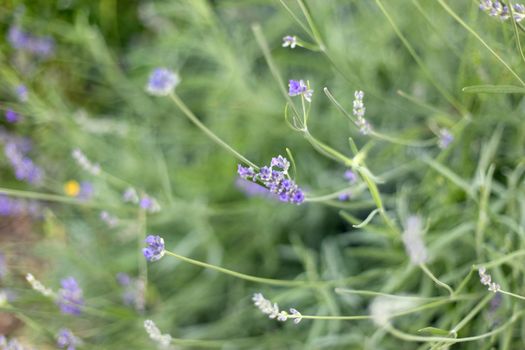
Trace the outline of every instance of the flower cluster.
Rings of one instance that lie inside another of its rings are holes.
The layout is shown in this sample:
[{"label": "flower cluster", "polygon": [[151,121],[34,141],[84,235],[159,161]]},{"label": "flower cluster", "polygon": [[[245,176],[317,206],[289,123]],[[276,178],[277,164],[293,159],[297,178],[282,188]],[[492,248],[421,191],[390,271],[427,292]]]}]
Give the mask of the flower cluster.
[{"label": "flower cluster", "polygon": [[137,310],[140,311],[144,310],[145,306],[145,285],[144,280],[138,278],[136,279],[132,278],[127,274],[122,272],[117,274],[116,278],[119,285],[123,287],[122,300],[125,305],[132,306]]},{"label": "flower cluster", "polygon": [[[485,12],[489,15],[493,17],[497,17],[502,20],[507,20],[510,18],[511,14],[509,7],[498,0],[493,1],[491,0],[481,0],[479,8]],[[521,4],[514,4],[512,9],[513,9],[514,18],[516,22],[521,22],[525,17],[525,6]]]},{"label": "flower cluster", "polygon": [[29,272],[26,276],[26,279],[33,289],[40,293],[41,294],[47,297],[54,297],[55,293],[50,289],[45,287],[39,280],[35,279],[33,275]]},{"label": "flower cluster", "polygon": [[410,259],[413,264],[418,265],[426,262],[428,258],[428,255],[426,247],[422,239],[422,234],[423,230],[422,223],[422,219],[418,216],[413,215],[408,217],[405,223],[405,229],[403,233],[402,238],[405,248]]},{"label": "flower cluster", "polygon": [[438,138],[439,137],[438,143],[438,147],[442,149],[444,149],[448,147],[451,142],[453,142],[454,138],[453,136],[448,129],[444,128],[443,128],[439,130]]},{"label": "flower cluster", "polygon": [[149,336],[153,341],[157,342],[160,347],[163,348],[168,348],[170,344],[172,339],[170,335],[168,334],[162,334],[159,329],[156,325],[152,320],[145,320],[144,323],[144,327]]},{"label": "flower cluster", "polygon": [[244,179],[262,183],[272,193],[278,195],[279,199],[284,202],[288,202],[296,204],[300,204],[304,201],[305,197],[303,192],[289,176],[288,171],[290,164],[287,159],[279,155],[280,156],[272,158],[270,166],[264,166],[257,172],[251,167],[244,167],[239,164],[238,167],[238,173],[240,177]]},{"label": "flower cluster", "polygon": [[235,181],[236,187],[250,197],[254,197],[258,196],[263,197],[269,197],[267,198],[275,197],[276,200],[278,198],[266,188],[256,183],[252,182],[238,176]]},{"label": "flower cluster", "polygon": [[84,305],[83,292],[74,277],[68,277],[61,280],[61,288],[58,293],[57,303],[61,310],[61,312],[65,314],[78,315],[82,312],[82,309]]},{"label": "flower cluster", "polygon": [[491,275],[490,275],[486,273],[486,269],[484,267],[480,267],[478,270],[480,281],[483,285],[488,286],[488,290],[494,293],[498,292],[501,288],[500,285],[492,281]]},{"label": "flower cluster", "polygon": [[89,173],[93,175],[99,175],[101,170],[99,164],[95,164],[90,161],[87,157],[80,149],[77,148],[72,151],[72,156],[79,166]]},{"label": "flower cluster", "polygon": [[260,311],[267,315],[272,319],[277,319],[278,321],[285,322],[288,318],[292,318],[294,323],[297,324],[302,320],[302,316],[300,312],[293,308],[289,308],[290,314],[284,310],[279,310],[277,303],[273,303],[269,300],[264,298],[264,296],[260,293],[255,293],[252,298],[254,305],[260,309]]},{"label": "flower cluster", "polygon": [[177,74],[166,68],[157,68],[150,74],[146,90],[147,92],[153,95],[160,96],[164,96],[169,95],[180,82],[180,78]]},{"label": "flower cluster", "polygon": [[35,164],[27,155],[27,153],[31,147],[29,143],[23,142],[19,142],[15,141],[8,141],[5,145],[4,152],[15,172],[15,175],[18,180],[25,181],[31,184],[39,184],[43,179],[44,174],[42,169]]},{"label": "flower cluster", "polygon": [[294,49],[296,47],[297,43],[297,37],[295,36],[286,36],[281,40],[283,40],[282,47],[289,47],[292,49]]},{"label": "flower cluster", "polygon": [[147,247],[143,249],[143,254],[147,261],[151,262],[156,261],[160,259],[164,256],[165,252],[165,246],[163,238],[157,235],[148,235],[145,240]]},{"label": "flower cluster", "polygon": [[50,37],[44,37],[36,36],[24,31],[17,25],[12,25],[9,30],[7,36],[8,41],[12,47],[23,52],[26,52],[42,58],[47,58],[53,54],[55,45],[54,40]]},{"label": "flower cluster", "polygon": [[10,198],[10,197],[0,194],[0,215],[5,217],[10,216],[14,216],[27,215],[36,218],[42,217],[42,209],[40,203],[36,201],[30,200]]},{"label": "flower cluster", "polygon": [[355,123],[359,129],[361,134],[366,135],[371,131],[371,126],[368,122],[364,117],[366,111],[366,107],[364,105],[363,100],[364,96],[364,92],[359,90],[354,92],[354,96],[355,98],[353,102],[353,114],[357,119]]},{"label": "flower cluster", "polygon": [[75,350],[77,346],[81,345],[82,343],[80,339],[81,338],[76,337],[71,330],[65,328],[61,328],[63,329],[60,329],[57,335],[57,346],[62,349],[73,350]]},{"label": "flower cluster", "polygon": [[296,81],[298,80],[289,80],[289,96],[294,96],[301,95],[309,102],[311,102],[311,98],[313,94],[313,90],[309,88],[309,86],[308,82],[306,83],[302,80]]}]

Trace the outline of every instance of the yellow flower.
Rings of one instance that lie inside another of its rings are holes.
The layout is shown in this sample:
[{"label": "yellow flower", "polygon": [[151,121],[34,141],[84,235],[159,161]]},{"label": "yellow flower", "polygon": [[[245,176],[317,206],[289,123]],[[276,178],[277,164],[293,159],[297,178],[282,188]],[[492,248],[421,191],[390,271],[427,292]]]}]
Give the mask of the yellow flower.
[{"label": "yellow flower", "polygon": [[79,194],[80,190],[80,185],[77,181],[73,180],[68,180],[64,185],[64,192],[65,192],[67,196],[74,197],[75,197]]}]

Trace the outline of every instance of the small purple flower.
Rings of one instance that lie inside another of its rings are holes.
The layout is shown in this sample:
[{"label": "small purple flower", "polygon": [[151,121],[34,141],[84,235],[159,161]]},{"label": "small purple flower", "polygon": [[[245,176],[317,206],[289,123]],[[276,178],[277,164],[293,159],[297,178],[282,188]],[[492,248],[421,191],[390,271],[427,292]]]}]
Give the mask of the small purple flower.
[{"label": "small purple flower", "polygon": [[357,176],[352,170],[348,169],[349,170],[346,170],[344,174],[344,178],[351,184],[355,183],[357,180]]},{"label": "small purple flower", "polygon": [[294,96],[301,95],[309,102],[311,102],[311,98],[313,94],[313,90],[309,89],[308,85],[302,80],[296,81],[298,80],[289,80],[289,96]]},{"label": "small purple flower", "polygon": [[121,286],[129,286],[131,282],[131,278],[128,274],[121,272],[119,272],[116,276],[116,278],[118,282]]},{"label": "small purple flower", "polygon": [[28,90],[26,86],[22,84],[18,85],[15,91],[19,101],[22,102],[27,102],[28,98]]},{"label": "small purple flower", "polygon": [[27,52],[42,58],[46,58],[52,55],[54,51],[54,40],[49,37],[41,37],[35,36],[29,33],[24,31],[17,25],[12,25],[9,30],[7,37],[8,41],[12,47],[18,50]]},{"label": "small purple flower", "polygon": [[147,247],[143,249],[143,254],[147,261],[151,262],[156,261],[160,259],[164,256],[165,252],[165,246],[163,238],[157,235],[148,235],[145,240]]},{"label": "small purple flower", "polygon": [[128,202],[135,203],[135,204],[139,202],[139,198],[136,190],[132,187],[128,187],[123,194],[123,196],[122,197],[124,202]]},{"label": "small purple flower", "polygon": [[147,195],[143,195],[140,199],[139,204],[140,207],[145,210],[151,213],[159,212],[161,208],[156,199]]},{"label": "small purple flower", "polygon": [[163,96],[169,95],[180,82],[180,78],[177,74],[166,68],[156,68],[149,77],[148,83],[146,87],[146,91],[152,95]]},{"label": "small purple flower", "polygon": [[87,201],[87,200],[91,199],[94,193],[94,188],[92,183],[88,181],[82,181],[80,184],[80,188],[79,192],[76,197],[77,198],[81,200]]},{"label": "small purple flower", "polygon": [[119,223],[119,222],[118,218],[110,214],[106,211],[101,211],[100,214],[100,219],[106,223],[109,228],[113,228],[117,226]]},{"label": "small purple flower", "polygon": [[238,170],[237,171],[240,177],[244,179],[248,179],[253,178],[253,177],[255,174],[255,172],[253,168],[251,167],[245,167],[239,164],[238,166]]},{"label": "small purple flower", "polygon": [[80,315],[82,311],[84,305],[83,292],[79,285],[74,277],[68,277],[61,280],[61,284],[62,288],[59,290],[58,295],[57,303],[60,308],[62,313],[67,314],[75,315]]},{"label": "small purple flower", "polygon": [[450,133],[448,129],[443,128],[439,130],[439,134],[438,147],[442,149],[444,149],[448,147],[451,142],[453,142],[454,138],[452,134]]},{"label": "small purple flower", "polygon": [[258,196],[272,198],[276,197],[272,193],[265,187],[240,177],[238,177],[235,182],[236,187],[249,196]]},{"label": "small purple flower", "polygon": [[75,350],[77,345],[78,346],[82,344],[81,340],[73,334],[71,330],[65,328],[61,328],[63,329],[60,329],[57,335],[57,346],[62,349],[71,350]]},{"label": "small purple flower", "polygon": [[15,123],[19,121],[20,119],[20,115],[12,110],[13,109],[7,109],[5,113],[5,118],[8,123]]},{"label": "small purple flower", "polygon": [[277,157],[272,158],[271,163],[272,164],[270,164],[272,168],[275,167],[279,168],[285,173],[287,173],[290,166],[290,162],[284,157],[280,155]]},{"label": "small purple flower", "polygon": [[39,184],[43,179],[43,173],[42,169],[35,165],[32,160],[24,154],[28,151],[24,149],[22,144],[14,141],[11,141],[6,143],[4,150],[6,156],[10,162],[15,171],[15,175],[18,180],[26,181],[32,184]]},{"label": "small purple flower", "polygon": [[342,202],[350,200],[351,196],[352,195],[348,192],[349,193],[343,193],[338,196],[339,201],[343,201]]},{"label": "small purple flower", "polygon": [[282,47],[289,47],[292,49],[294,49],[295,48],[297,44],[297,40],[296,36],[286,36],[281,40],[283,40]]},{"label": "small purple flower", "polygon": [[12,25],[9,30],[8,32],[7,39],[13,48],[18,49],[22,49],[26,47],[29,38],[28,37],[27,33],[24,32],[20,27],[16,25]]}]

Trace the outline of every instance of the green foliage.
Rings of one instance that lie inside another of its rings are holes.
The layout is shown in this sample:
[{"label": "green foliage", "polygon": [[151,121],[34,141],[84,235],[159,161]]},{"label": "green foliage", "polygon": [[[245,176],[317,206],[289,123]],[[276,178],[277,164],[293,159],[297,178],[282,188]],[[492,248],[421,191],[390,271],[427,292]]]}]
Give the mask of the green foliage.
[{"label": "green foliage", "polygon": [[[145,2],[109,0],[64,0],[56,1],[8,1],[0,6],[0,18],[5,34],[16,20],[29,32],[56,38],[56,52],[50,59],[37,61],[21,55],[4,40],[0,41],[1,109],[12,108],[24,116],[23,122],[3,125],[11,133],[32,139],[31,158],[47,172],[41,187],[17,181],[6,157],[0,157],[0,192],[14,198],[36,199],[45,206],[41,219],[9,218],[0,230],[0,250],[7,258],[9,273],[0,283],[16,292],[19,298],[0,307],[3,312],[16,317],[25,325],[6,335],[53,349],[57,330],[67,326],[83,339],[85,349],[147,349],[156,347],[143,328],[144,319],[153,319],[163,333],[172,334],[174,346],[186,349],[520,349],[524,341],[522,304],[525,248],[524,154],[525,134],[522,70],[524,62],[515,42],[524,36],[510,21],[500,21],[479,11],[477,2],[433,1],[283,1],[187,0]],[[182,103],[219,138],[259,167],[276,155],[293,156],[297,183],[308,192],[308,202],[298,206],[261,197],[248,197],[235,186],[237,159],[194,125],[180,107]],[[28,272],[56,291],[63,276],[75,276],[84,290],[87,308],[81,317],[61,315],[55,303],[32,290],[22,277]],[[401,239],[409,216],[420,215],[429,258],[424,265],[412,264]],[[149,96],[145,91],[149,73],[156,67],[169,67],[182,77],[174,98]],[[138,311],[121,303],[122,288],[114,278],[119,271],[146,280],[146,308]],[[286,310],[293,306],[305,316],[299,325],[269,319],[253,306],[251,295],[259,291]],[[162,235],[170,252],[208,264],[199,266],[167,254],[158,262],[146,263],[141,252],[146,233]],[[122,201],[122,192],[130,185],[156,198],[163,209],[153,215]],[[372,133],[363,136],[350,119],[355,90],[365,91],[366,118],[372,125]],[[381,298],[412,303],[385,324],[368,317]],[[305,116],[299,98],[286,96],[288,78],[308,80],[315,93]],[[66,196],[63,185],[70,180],[92,182],[95,193],[87,202]],[[98,176],[89,175],[69,155],[77,147],[104,171]],[[494,297],[477,279],[477,268],[484,266],[503,290]],[[283,287],[222,273],[217,267],[260,278],[287,281]],[[12,91],[23,82],[29,89],[28,103],[17,102]],[[443,150],[437,146],[442,128],[450,130],[455,140]],[[280,47],[284,35],[298,35],[299,47],[292,49]],[[110,227],[99,218],[102,210],[120,219],[117,227]],[[357,183],[349,185],[342,175],[350,166],[358,175]],[[309,130],[290,129],[294,117]],[[338,201],[339,193],[352,192],[350,201]],[[28,221],[25,233],[10,230]],[[329,320],[307,316],[337,316]],[[366,316],[361,319],[348,319],[344,316]]]}]

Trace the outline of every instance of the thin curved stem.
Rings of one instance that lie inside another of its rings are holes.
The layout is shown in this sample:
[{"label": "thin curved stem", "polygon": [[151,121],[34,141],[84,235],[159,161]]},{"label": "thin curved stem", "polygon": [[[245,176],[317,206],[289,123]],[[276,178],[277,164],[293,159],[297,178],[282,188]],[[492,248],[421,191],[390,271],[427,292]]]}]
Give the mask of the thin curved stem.
[{"label": "thin curved stem", "polygon": [[228,144],[219,137],[203,124],[185,104],[178,96],[175,92],[169,95],[173,101],[192,123],[194,124],[202,131],[212,140],[232,154],[241,161],[257,170],[260,168],[250,161],[241,154],[234,149]]},{"label": "thin curved stem", "polygon": [[430,277],[435,283],[441,287],[445,288],[450,293],[451,297],[454,293],[453,289],[448,285],[445,283],[440,281],[428,268],[424,263],[423,263],[419,265],[420,267],[426,275]]}]

